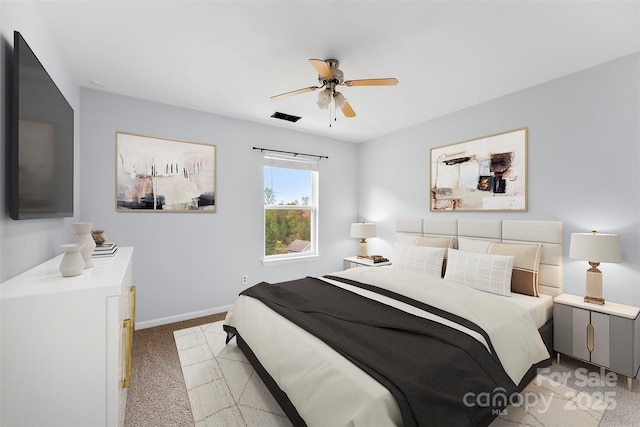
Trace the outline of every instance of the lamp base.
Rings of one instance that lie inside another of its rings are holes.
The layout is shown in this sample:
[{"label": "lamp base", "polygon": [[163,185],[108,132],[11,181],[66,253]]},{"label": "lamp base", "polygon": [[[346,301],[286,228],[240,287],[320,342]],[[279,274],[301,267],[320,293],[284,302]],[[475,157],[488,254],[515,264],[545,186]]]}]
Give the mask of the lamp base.
[{"label": "lamp base", "polygon": [[584,297],[584,302],[596,304],[600,305],[604,305],[605,304],[605,300],[602,298],[587,296]]},{"label": "lamp base", "polygon": [[358,257],[362,257],[364,258],[368,257],[367,242],[365,241],[359,243],[359,250]]},{"label": "lamp base", "polygon": [[586,273],[586,294],[584,298],[585,302],[601,305],[605,305],[605,301],[603,297],[602,284],[602,275],[600,270],[592,266]]}]

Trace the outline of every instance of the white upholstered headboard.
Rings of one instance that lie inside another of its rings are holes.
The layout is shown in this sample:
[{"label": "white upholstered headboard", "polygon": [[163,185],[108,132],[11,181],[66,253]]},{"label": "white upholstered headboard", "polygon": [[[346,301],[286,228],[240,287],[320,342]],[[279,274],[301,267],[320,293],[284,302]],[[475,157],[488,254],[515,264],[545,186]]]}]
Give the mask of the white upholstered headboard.
[{"label": "white upholstered headboard", "polygon": [[501,220],[446,219],[406,218],[397,218],[396,223],[397,239],[406,235],[423,236],[449,236],[455,238],[455,246],[457,249],[457,238],[462,237],[508,243],[542,243],[542,251],[539,269],[539,292],[547,295],[556,296],[562,293],[563,285],[563,275],[562,271],[563,261],[563,221],[557,221]]}]

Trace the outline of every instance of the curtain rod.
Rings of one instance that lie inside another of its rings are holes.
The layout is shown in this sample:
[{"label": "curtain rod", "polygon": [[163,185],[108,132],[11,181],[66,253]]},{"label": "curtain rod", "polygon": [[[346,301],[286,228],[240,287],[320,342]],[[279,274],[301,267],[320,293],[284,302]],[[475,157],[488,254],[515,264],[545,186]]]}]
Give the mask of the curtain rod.
[{"label": "curtain rod", "polygon": [[324,158],[327,159],[330,157],[321,155],[309,154],[301,153],[286,151],[270,149],[258,147],[253,147],[254,150],[259,150],[262,152],[268,151],[266,152],[282,153],[291,154],[295,156],[302,155],[300,156],[315,157],[319,160]]}]

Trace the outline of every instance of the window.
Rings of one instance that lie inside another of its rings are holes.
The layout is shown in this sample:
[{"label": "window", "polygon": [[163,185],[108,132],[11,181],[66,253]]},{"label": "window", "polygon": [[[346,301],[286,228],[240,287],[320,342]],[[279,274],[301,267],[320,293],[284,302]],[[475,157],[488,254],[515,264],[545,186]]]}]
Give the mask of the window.
[{"label": "window", "polygon": [[317,254],[317,183],[318,179],[317,162],[293,157],[275,156],[270,154],[265,156],[264,171],[264,250],[265,260],[289,259],[303,257]]}]

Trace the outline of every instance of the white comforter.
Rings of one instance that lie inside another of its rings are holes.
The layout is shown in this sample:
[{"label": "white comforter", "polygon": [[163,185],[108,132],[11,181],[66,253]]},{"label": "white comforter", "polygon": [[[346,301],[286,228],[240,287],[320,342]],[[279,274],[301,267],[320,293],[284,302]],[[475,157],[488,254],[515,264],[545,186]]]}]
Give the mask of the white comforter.
[{"label": "white comforter", "polygon": [[[342,426],[403,425],[400,411],[391,393],[383,386],[319,340],[253,298],[240,296],[229,311],[225,323],[236,328],[265,368],[289,398],[309,426],[321,425]],[[470,320],[486,331],[508,375],[517,385],[531,366],[550,357],[532,319],[524,309],[501,298],[454,283],[391,267],[356,268],[334,273],[334,275],[381,287],[426,303]],[[328,282],[374,299],[389,302],[386,297],[334,281]],[[428,319],[433,316],[414,307],[393,301],[392,305]],[[481,335],[470,333],[475,337],[486,345]]]}]

